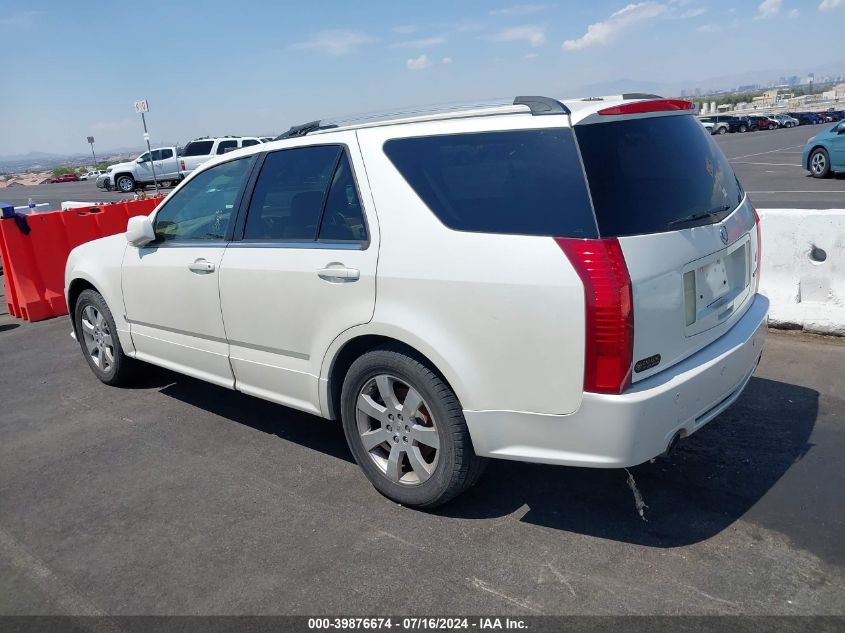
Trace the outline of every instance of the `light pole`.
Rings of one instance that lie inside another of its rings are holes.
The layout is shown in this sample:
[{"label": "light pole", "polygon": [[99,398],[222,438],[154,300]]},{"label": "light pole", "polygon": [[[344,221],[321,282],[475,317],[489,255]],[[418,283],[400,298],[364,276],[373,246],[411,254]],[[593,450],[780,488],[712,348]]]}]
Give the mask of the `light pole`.
[{"label": "light pole", "polygon": [[88,136],[87,138],[87,142],[91,145],[92,153],[92,154],[94,161],[93,169],[96,170],[97,168],[97,161],[96,156],[94,150],[94,144],[95,140],[93,136]]},{"label": "light pole", "polygon": [[146,124],[145,117],[145,113],[148,112],[148,103],[146,99],[134,101],[134,106],[135,112],[141,114],[144,132],[144,136],[148,149],[156,193],[159,189],[159,188],[155,171],[155,167],[149,140],[149,135]]}]

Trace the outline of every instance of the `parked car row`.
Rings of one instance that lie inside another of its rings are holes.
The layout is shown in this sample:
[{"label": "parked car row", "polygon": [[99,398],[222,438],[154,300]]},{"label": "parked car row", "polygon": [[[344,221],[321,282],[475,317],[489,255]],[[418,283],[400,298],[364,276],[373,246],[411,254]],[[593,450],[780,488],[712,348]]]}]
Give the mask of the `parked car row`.
[{"label": "parked car row", "polygon": [[713,134],[740,133],[761,130],[770,130],[795,127],[800,125],[817,124],[840,121],[845,117],[845,111],[832,111],[814,113],[806,112],[790,112],[778,114],[771,113],[759,115],[738,116],[726,115],[719,115],[699,117],[700,122]]},{"label": "parked car row", "polygon": [[155,148],[150,152],[145,152],[132,161],[113,165],[96,179],[97,187],[109,191],[113,189],[126,193],[153,183],[157,180],[160,184],[174,186],[198,167],[211,158],[241,148],[260,144],[272,140],[268,137],[246,137],[225,136],[221,137],[203,137],[189,142],[184,148],[172,147]]}]

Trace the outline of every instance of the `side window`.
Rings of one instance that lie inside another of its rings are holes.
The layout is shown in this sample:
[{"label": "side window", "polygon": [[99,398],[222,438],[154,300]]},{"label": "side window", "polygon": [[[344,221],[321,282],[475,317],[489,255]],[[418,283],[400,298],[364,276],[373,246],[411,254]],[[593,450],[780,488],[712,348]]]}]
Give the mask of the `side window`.
[{"label": "side window", "polygon": [[148,152],[143,154],[140,158],[140,162],[142,163],[149,162],[150,160],[150,153]]},{"label": "side window", "polygon": [[213,140],[205,140],[201,141],[194,141],[187,144],[182,153],[182,156],[188,157],[193,156],[202,156],[210,154],[212,150],[213,144]]},{"label": "side window", "polygon": [[260,141],[253,139],[246,139],[242,141],[242,147],[247,147],[259,144]]},{"label": "side window", "polygon": [[198,174],[189,181],[172,197],[156,215],[154,227],[157,242],[196,240],[219,240],[224,238],[232,216],[235,203],[251,164],[251,158],[243,158],[227,162],[208,169]]},{"label": "side window", "polygon": [[159,156],[154,158],[154,160],[159,160],[168,159],[173,157],[173,149],[162,149],[157,151],[159,154]]},{"label": "side window", "polygon": [[341,157],[333,177],[326,203],[320,228],[318,239],[329,241],[367,241],[367,232],[362,209],[350,163],[345,151]]},{"label": "side window", "polygon": [[268,153],[255,186],[248,210],[244,235],[245,240],[316,240],[325,196],[341,151],[338,145],[295,148]]},{"label": "side window", "polygon": [[216,150],[216,154],[220,155],[237,148],[237,140],[226,140],[224,141],[220,141]]},{"label": "side window", "polygon": [[158,161],[162,159],[162,150],[156,149],[158,150],[153,150],[151,153],[151,157],[152,161]]}]

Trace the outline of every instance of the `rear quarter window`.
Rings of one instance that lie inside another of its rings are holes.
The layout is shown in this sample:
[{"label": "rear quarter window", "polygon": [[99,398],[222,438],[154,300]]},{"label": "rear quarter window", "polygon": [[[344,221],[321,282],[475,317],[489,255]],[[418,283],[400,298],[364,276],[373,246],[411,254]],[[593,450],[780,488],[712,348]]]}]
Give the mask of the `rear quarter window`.
[{"label": "rear quarter window", "polygon": [[393,139],[385,143],[384,150],[389,159],[415,192],[443,224],[454,230],[489,233],[594,238],[597,232],[588,194],[572,131],[567,128],[461,134]]}]

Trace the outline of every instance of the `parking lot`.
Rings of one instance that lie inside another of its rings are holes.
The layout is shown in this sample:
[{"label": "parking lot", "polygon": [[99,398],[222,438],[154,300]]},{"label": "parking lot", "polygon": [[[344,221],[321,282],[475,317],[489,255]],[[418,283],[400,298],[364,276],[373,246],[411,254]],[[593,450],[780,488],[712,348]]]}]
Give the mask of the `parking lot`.
[{"label": "parking lot", "polygon": [[753,203],[760,208],[809,208],[814,209],[843,208],[845,204],[845,174],[840,174],[828,179],[814,179],[801,165],[802,152],[809,138],[828,128],[833,124],[804,125],[793,128],[721,135],[714,136],[732,165]]},{"label": "parking lot", "polygon": [[162,370],[151,369],[136,388],[120,390],[101,385],[90,372],[63,318],[28,325],[2,314],[0,322],[0,614],[388,614],[845,614],[845,399],[840,388],[845,346],[841,340],[772,331],[758,372],[737,404],[681,445],[673,456],[631,470],[646,503],[645,521],[637,515],[625,471],[579,469],[494,461],[476,488],[430,515],[399,507],[376,494],[352,461],[339,425]]},{"label": "parking lot", "polygon": [[[812,178],[807,170],[801,167],[801,155],[808,138],[826,129],[826,125],[811,125],[785,129],[713,136],[731,162],[753,203],[760,208],[842,208],[845,204],[845,174],[822,180]],[[0,200],[24,207],[30,197],[37,203],[48,203],[50,208],[59,208],[61,202],[66,200],[100,202],[131,199],[133,195],[98,190],[94,182],[82,181],[0,189]],[[146,190],[148,197],[156,192],[150,185]],[[160,188],[166,195],[171,188]]]}]

